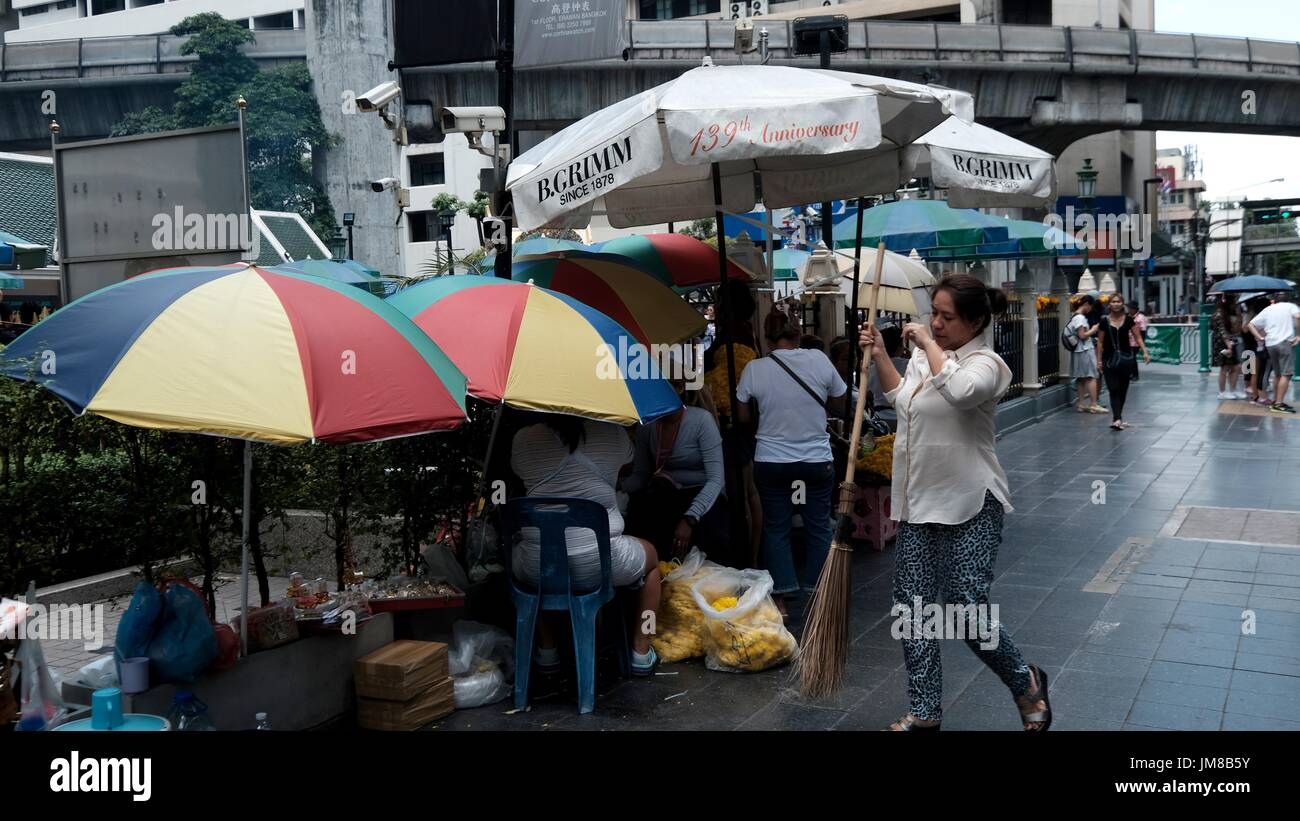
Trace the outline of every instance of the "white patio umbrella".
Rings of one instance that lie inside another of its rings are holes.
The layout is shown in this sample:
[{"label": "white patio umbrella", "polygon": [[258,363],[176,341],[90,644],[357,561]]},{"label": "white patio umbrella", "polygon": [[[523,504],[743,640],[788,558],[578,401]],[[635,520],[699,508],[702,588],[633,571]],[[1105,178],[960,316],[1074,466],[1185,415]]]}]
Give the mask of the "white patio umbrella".
[{"label": "white patio umbrella", "polygon": [[[884,251],[878,309],[920,316],[927,314],[930,308],[929,289],[937,280],[922,262],[894,252]],[[854,256],[841,250],[832,257],[823,248],[813,252],[804,269],[803,290],[836,288],[851,300],[854,287]],[[868,303],[871,284],[871,274],[875,269],[876,248],[863,246],[860,251],[861,267],[857,280],[859,284],[859,296],[855,306]]]},{"label": "white patio umbrella", "polygon": [[1044,205],[1056,197],[1056,177],[1054,159],[1051,154],[993,129],[953,116],[903,150],[903,177],[929,177],[937,188],[948,189],[948,202],[955,207],[1035,207]]},{"label": "white patio umbrella", "polygon": [[[901,150],[954,115],[971,119],[974,103],[966,93],[868,75],[767,65],[705,66],[592,114],[523,153],[509,165],[507,180],[519,228],[586,226],[595,202],[602,197],[610,224],[618,228],[714,216],[719,207],[737,214],[752,211],[756,201],[754,173],[761,175],[762,197],[769,209],[895,190],[900,181]],[[711,180],[714,165],[721,185]]]}]

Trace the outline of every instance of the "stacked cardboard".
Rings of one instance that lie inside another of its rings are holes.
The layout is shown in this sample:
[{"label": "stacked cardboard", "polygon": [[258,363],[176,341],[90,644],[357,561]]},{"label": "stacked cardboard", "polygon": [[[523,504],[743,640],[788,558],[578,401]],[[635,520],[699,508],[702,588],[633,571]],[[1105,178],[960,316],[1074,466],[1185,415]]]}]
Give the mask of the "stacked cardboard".
[{"label": "stacked cardboard", "polygon": [[454,710],[454,686],[449,674],[446,645],[442,643],[402,640],[388,645],[356,661],[354,668],[354,677],[358,698],[358,724],[364,729],[408,731],[417,729],[449,714]]}]

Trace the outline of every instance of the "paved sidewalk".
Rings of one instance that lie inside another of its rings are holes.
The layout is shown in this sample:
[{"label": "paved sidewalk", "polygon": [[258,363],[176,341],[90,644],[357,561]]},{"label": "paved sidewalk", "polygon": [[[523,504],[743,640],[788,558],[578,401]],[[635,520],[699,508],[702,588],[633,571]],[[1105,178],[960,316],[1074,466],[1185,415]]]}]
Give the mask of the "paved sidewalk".
[{"label": "paved sidewalk", "polygon": [[[1064,410],[999,442],[999,454],[1010,480],[1016,512],[1008,515],[992,593],[1002,619],[1026,658],[1049,673],[1056,730],[1300,729],[1300,514],[1300,418],[1256,414],[1242,402],[1218,402],[1215,374],[1197,375],[1194,366],[1152,366],[1132,388],[1126,418],[1134,428],[1112,433],[1109,417]],[[901,648],[890,636],[892,551],[855,553],[851,664],[846,685],[832,700],[811,702],[800,698],[784,669],[753,675],[711,673],[699,662],[663,666],[656,679],[617,682],[600,696],[595,714],[579,716],[572,701],[549,699],[526,713],[506,715],[510,702],[457,713],[437,726],[449,729],[879,729],[908,710]],[[943,642],[945,729],[1020,730],[1018,715],[1004,686],[960,642]]]}]

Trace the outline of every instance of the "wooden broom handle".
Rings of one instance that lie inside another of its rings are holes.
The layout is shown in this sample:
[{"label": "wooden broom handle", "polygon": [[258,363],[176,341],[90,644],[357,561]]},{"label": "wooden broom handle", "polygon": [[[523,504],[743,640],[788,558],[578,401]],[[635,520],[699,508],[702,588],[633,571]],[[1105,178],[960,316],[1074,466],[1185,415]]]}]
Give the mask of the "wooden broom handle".
[{"label": "wooden broom handle", "polygon": [[[871,362],[871,355],[865,355],[860,369],[859,390],[850,441],[849,454],[847,461],[845,484],[850,486],[854,481],[858,449],[867,394],[869,390],[869,373]],[[879,291],[885,256],[885,244],[882,240],[878,246],[874,269],[874,274],[868,307],[867,326],[874,327],[877,310]],[[860,283],[855,281],[854,288],[860,287]],[[852,344],[856,344],[857,340],[851,340]]]}]

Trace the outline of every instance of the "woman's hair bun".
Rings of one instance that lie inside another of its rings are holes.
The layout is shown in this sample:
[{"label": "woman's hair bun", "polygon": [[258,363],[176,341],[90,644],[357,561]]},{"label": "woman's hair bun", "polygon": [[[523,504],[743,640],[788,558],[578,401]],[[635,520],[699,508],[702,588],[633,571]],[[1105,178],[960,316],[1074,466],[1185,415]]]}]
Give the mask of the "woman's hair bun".
[{"label": "woman's hair bun", "polygon": [[992,314],[1000,314],[1005,312],[1008,307],[1008,299],[1006,293],[1000,288],[990,287],[986,290]]}]

